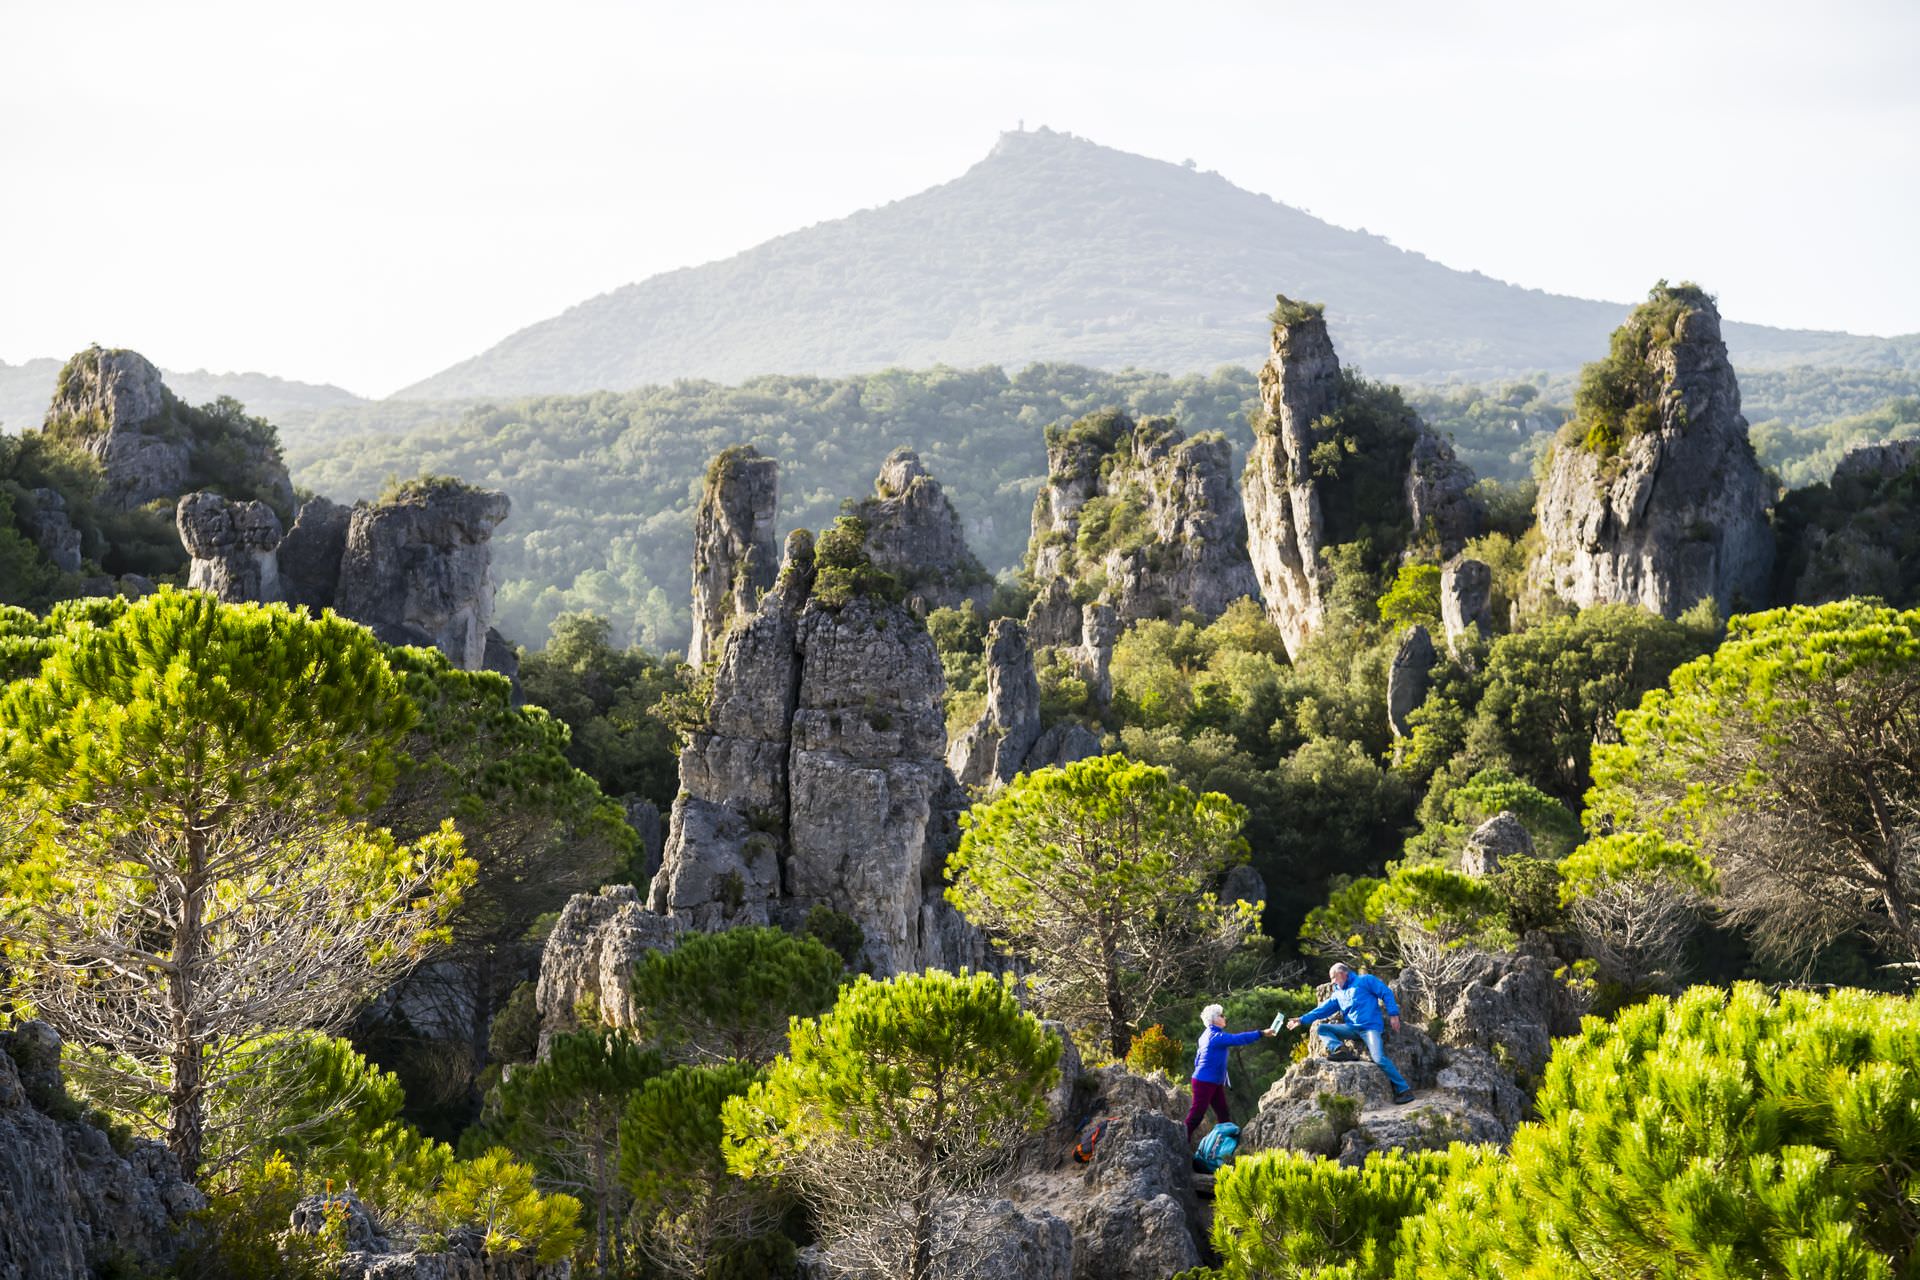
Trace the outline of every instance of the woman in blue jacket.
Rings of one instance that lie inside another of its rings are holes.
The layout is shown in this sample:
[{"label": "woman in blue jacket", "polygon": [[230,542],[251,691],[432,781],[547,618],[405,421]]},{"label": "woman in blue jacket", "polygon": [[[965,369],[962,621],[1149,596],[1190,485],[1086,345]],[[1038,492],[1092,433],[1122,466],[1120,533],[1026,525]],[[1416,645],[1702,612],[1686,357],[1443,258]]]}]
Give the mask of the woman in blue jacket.
[{"label": "woman in blue jacket", "polygon": [[1210,1105],[1220,1123],[1231,1120],[1226,1092],[1228,1082],[1228,1050],[1234,1046],[1252,1043],[1274,1034],[1272,1028],[1231,1034],[1225,1030],[1224,1010],[1219,1004],[1211,1004],[1202,1011],[1203,1030],[1198,1043],[1191,1083],[1192,1103],[1186,1118],[1186,1129],[1189,1142]]}]

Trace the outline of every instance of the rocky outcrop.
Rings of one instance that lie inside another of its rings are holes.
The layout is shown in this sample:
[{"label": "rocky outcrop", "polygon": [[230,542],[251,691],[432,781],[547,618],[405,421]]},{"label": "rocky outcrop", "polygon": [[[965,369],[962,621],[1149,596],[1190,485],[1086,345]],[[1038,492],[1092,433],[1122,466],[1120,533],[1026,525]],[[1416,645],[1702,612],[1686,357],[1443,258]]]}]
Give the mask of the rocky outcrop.
[{"label": "rocky outcrop", "polygon": [[1784,496],[1775,515],[1780,551],[1774,590],[1776,603],[1821,604],[1856,596],[1876,596],[1901,609],[1920,603],[1920,440],[1911,439],[1858,446],[1840,460],[1829,483],[1796,490]]},{"label": "rocky outcrop", "polygon": [[778,463],[746,445],[725,449],[709,467],[695,522],[693,573],[693,633],[687,660],[698,669],[717,652],[718,643],[733,619],[753,614],[762,595],[773,586],[778,566],[775,543],[778,496]]},{"label": "rocky outcrop", "polygon": [[1515,857],[1535,857],[1535,845],[1530,833],[1517,814],[1504,810],[1477,827],[1468,837],[1461,856],[1461,870],[1466,874],[1483,877],[1495,874],[1506,860]]},{"label": "rocky outcrop", "polygon": [[545,939],[535,994],[542,1050],[551,1035],[574,1028],[584,1011],[618,1028],[635,1026],[638,1013],[629,989],[629,978],[636,964],[649,952],[673,948],[686,923],[648,910],[634,886],[616,885],[594,892],[573,895]]},{"label": "rocky outcrop", "polygon": [[277,549],[283,538],[279,518],[265,502],[234,502],[211,492],[195,492],[180,498],[175,517],[183,545],[192,557],[187,585],[193,590],[206,591],[229,603],[281,600]]},{"label": "rocky outcrop", "polygon": [[474,488],[457,481],[434,480],[413,482],[385,501],[355,508],[348,526],[335,606],[339,612],[365,625],[387,643],[437,647],[457,666],[469,670],[483,669],[494,598],[489,542],[494,528],[507,516],[511,506],[505,493]]},{"label": "rocky outcrop", "polygon": [[1011,619],[997,619],[990,627],[986,638],[987,702],[978,721],[953,740],[947,751],[947,764],[962,785],[976,788],[1009,782],[1027,766],[1028,755],[1041,735],[1040,694],[1024,625]]},{"label": "rocky outcrop", "polygon": [[865,548],[872,565],[893,575],[903,589],[909,609],[921,616],[937,608],[959,607],[970,600],[983,614],[991,600],[993,577],[968,547],[962,522],[946,494],[912,449],[898,448],[887,457],[875,482],[875,495],[860,504],[856,513],[866,526]]},{"label": "rocky outcrop", "polygon": [[77,1117],[82,1109],[66,1097],[60,1073],[60,1038],[44,1023],[26,1022],[0,1034],[0,1280],[88,1280],[107,1273],[161,1274],[173,1265],[191,1216],[206,1206],[201,1193],[180,1178],[177,1160],[159,1143],[137,1139],[120,1149],[106,1133]]},{"label": "rocky outcrop", "polygon": [[1046,579],[1036,592],[1026,619],[1026,627],[1030,643],[1036,648],[1080,645],[1082,636],[1083,605],[1075,600],[1072,585],[1065,577],[1057,575]]},{"label": "rocky outcrop", "polygon": [[51,436],[79,444],[100,462],[103,475],[99,501],[111,509],[131,510],[158,500],[171,501],[215,475],[228,492],[250,494],[286,509],[291,503],[294,491],[271,433],[259,434],[224,416],[182,405],[164,385],[159,370],[135,351],[95,347],[76,354],[62,370],[42,428]]},{"label": "rocky outcrop", "polygon": [[353,510],[323,497],[314,497],[300,506],[293,525],[276,549],[277,572],[283,600],[315,610],[332,607],[337,599],[340,572]]},{"label": "rocky outcrop", "polygon": [[1281,300],[1274,316],[1270,357],[1258,375],[1263,407],[1255,423],[1255,442],[1242,480],[1249,552],[1267,610],[1293,656],[1325,622],[1330,577],[1321,553],[1357,536],[1364,525],[1376,542],[1381,529],[1398,529],[1399,546],[1375,548],[1380,554],[1400,553],[1418,544],[1452,556],[1478,528],[1482,514],[1468,492],[1473,476],[1445,440],[1431,433],[1391,390],[1362,383],[1341,371],[1320,307]]},{"label": "rocky outcrop", "polygon": [[[1234,480],[1230,443],[1215,432],[1188,439],[1166,419],[1133,420],[1108,410],[1048,435],[1048,480],[1035,502],[1028,572],[1044,593],[1060,591],[1052,583],[1061,579],[1069,596],[1075,584],[1113,608],[1120,627],[1147,617],[1174,617],[1190,609],[1211,620],[1237,599],[1258,595],[1258,584],[1246,553],[1246,522]],[[1035,629],[1035,643],[1061,645],[1060,628],[1044,625]]]},{"label": "rocky outcrop", "polygon": [[1774,492],[1750,445],[1738,385],[1721,336],[1719,316],[1710,297],[1695,288],[1658,289],[1615,336],[1615,365],[1623,350],[1634,354],[1632,402],[1604,421],[1576,418],[1556,445],[1536,504],[1543,547],[1533,575],[1562,599],[1581,607],[1604,603],[1635,603],[1670,618],[1711,596],[1723,614],[1760,606],[1767,602],[1775,539],[1767,516]]},{"label": "rocky outcrop", "polygon": [[1493,579],[1490,567],[1482,561],[1466,557],[1458,557],[1445,566],[1441,576],[1440,601],[1442,622],[1448,651],[1458,657],[1461,647],[1460,642],[1470,632],[1482,642],[1492,636],[1492,595]]},{"label": "rocky outcrop", "polygon": [[1007,1199],[976,1198],[944,1200],[937,1214],[935,1258],[931,1272],[932,1280],[1073,1280],[1074,1240],[1067,1222],[1046,1211],[1024,1212]]},{"label": "rocky outcrop", "polygon": [[753,615],[729,629],[718,659],[706,724],[690,736],[680,758],[680,782],[663,863],[650,888],[652,908],[705,930],[740,924],[798,924],[816,904],[846,913],[865,934],[864,964],[883,975],[934,963],[977,963],[985,951],[941,898],[940,872],[964,798],[945,767],[944,672],[926,627],[904,607],[862,594],[832,606],[812,598],[812,541],[796,534],[777,584]]},{"label": "rocky outcrop", "polygon": [[80,530],[73,525],[64,496],[51,488],[36,488],[31,491],[31,505],[22,515],[25,528],[50,563],[63,573],[77,573],[82,567],[83,536]]},{"label": "rocky outcrop", "polygon": [[621,802],[629,825],[633,828],[641,843],[641,863],[643,870],[643,883],[649,882],[660,866],[664,852],[665,826],[659,808],[653,801],[637,795],[629,795],[622,798]]},{"label": "rocky outcrop", "polygon": [[1408,737],[1413,732],[1409,716],[1424,703],[1431,684],[1431,672],[1438,658],[1426,626],[1417,624],[1408,628],[1394,657],[1389,673],[1387,696],[1389,724],[1394,737]]}]

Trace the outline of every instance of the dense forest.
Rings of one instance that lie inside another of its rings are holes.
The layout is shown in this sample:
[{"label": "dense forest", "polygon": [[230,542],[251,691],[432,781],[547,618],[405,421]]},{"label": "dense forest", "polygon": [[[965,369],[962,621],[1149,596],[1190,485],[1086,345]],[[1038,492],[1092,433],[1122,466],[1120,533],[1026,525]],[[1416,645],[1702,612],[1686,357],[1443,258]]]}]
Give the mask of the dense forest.
[{"label": "dense forest", "polygon": [[[510,492],[516,510],[495,536],[499,626],[514,640],[537,647],[562,612],[587,611],[609,619],[617,642],[637,641],[656,651],[684,648],[688,634],[686,551],[699,478],[706,459],[730,444],[748,443],[783,462],[782,526],[817,528],[835,515],[842,499],[865,493],[885,453],[897,445],[913,446],[943,483],[967,524],[968,539],[991,570],[1011,569],[1025,552],[1031,503],[1045,469],[1044,430],[1108,405],[1139,415],[1168,414],[1188,433],[1223,430],[1244,459],[1257,394],[1252,371],[1236,368],[1178,378],[1142,372],[1110,373],[1071,365],[1032,365],[1011,374],[996,368],[889,372],[836,379],[762,377],[734,387],[688,382],[627,393],[544,397],[449,412],[415,404],[332,411],[287,430],[289,463],[300,486],[344,500],[376,496],[391,479],[422,471],[455,474]],[[1850,444],[1920,432],[1920,377],[1907,374],[1796,368],[1743,373],[1741,387],[1759,456],[1792,488],[1821,480]],[[1535,462],[1570,412],[1571,383],[1540,377],[1530,383],[1409,390],[1409,402],[1481,477],[1513,487],[1529,483]]]}]

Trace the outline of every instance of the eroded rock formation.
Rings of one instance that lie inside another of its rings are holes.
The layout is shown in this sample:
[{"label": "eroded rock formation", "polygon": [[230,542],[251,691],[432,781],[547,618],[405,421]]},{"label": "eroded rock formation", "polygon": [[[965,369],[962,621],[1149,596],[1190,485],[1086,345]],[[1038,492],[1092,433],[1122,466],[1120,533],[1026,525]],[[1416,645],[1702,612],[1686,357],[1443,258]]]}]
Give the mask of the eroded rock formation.
[{"label": "eroded rock formation", "polygon": [[563,908],[544,945],[535,994],[542,1050],[551,1035],[571,1029],[584,1011],[617,1027],[634,1027],[638,1017],[628,984],[633,968],[648,952],[673,948],[686,923],[648,910],[635,886],[613,885],[593,893],[575,894]]},{"label": "eroded rock formation", "polygon": [[142,1139],[118,1151],[107,1134],[81,1119],[55,1117],[80,1111],[67,1100],[60,1072],[60,1037],[43,1023],[27,1022],[0,1033],[0,1280],[89,1280],[108,1273],[162,1274],[172,1265],[189,1218],[206,1206],[202,1193],[181,1179],[177,1161],[163,1145]]},{"label": "eroded rock formation", "polygon": [[1041,733],[1040,694],[1025,626],[1011,619],[998,619],[990,627],[986,636],[987,702],[979,720],[953,740],[947,751],[947,763],[960,783],[969,787],[1008,782],[1025,766],[1027,755]]},{"label": "eroded rock formation", "polygon": [[79,443],[101,463],[104,481],[99,500],[111,508],[129,511],[157,500],[174,500],[217,468],[230,491],[249,492],[286,509],[294,498],[291,483],[271,434],[260,434],[224,417],[182,405],[164,385],[159,370],[135,351],[95,347],[77,354],[63,367],[43,428],[50,436]]},{"label": "eroded rock formation", "polygon": [[1455,458],[1450,444],[1427,429],[1394,391],[1353,378],[1342,370],[1319,307],[1281,300],[1274,316],[1270,358],[1258,374],[1263,406],[1242,483],[1250,557],[1268,613],[1294,656],[1325,621],[1330,577],[1321,553],[1366,533],[1382,557],[1420,547],[1451,557],[1478,528],[1482,515],[1469,493],[1472,472]]},{"label": "eroded rock formation", "polygon": [[968,546],[962,522],[947,495],[913,450],[899,447],[887,457],[876,480],[875,494],[858,505],[857,513],[867,526],[865,549],[873,565],[893,575],[903,589],[909,608],[921,617],[938,608],[957,607],[969,601],[984,613],[992,597],[992,576]]},{"label": "eroded rock formation", "polygon": [[773,586],[778,567],[775,544],[778,497],[778,463],[746,445],[725,449],[710,465],[696,515],[693,570],[693,633],[687,661],[697,669],[712,657],[731,620],[753,614],[762,595]]},{"label": "eroded rock formation", "polygon": [[276,549],[283,539],[278,515],[264,502],[233,502],[210,492],[195,492],[182,497],[176,509],[176,524],[191,561],[188,580],[189,589],[211,592],[223,601],[269,601],[281,599]]},{"label": "eroded rock formation", "polygon": [[953,814],[966,803],[945,766],[944,672],[926,627],[905,608],[864,594],[829,603],[813,597],[812,540],[796,532],[777,583],[752,615],[729,629],[719,656],[706,725],[691,736],[680,757],[680,787],[663,862],[649,892],[652,908],[705,930],[747,923],[798,924],[815,905],[851,915],[865,934],[865,963],[880,973],[972,960],[978,947],[941,897],[940,869],[953,834]]},{"label": "eroded rock formation", "polygon": [[1920,439],[1860,445],[1841,459],[1828,483],[1793,491],[1782,498],[1774,524],[1781,541],[1774,589],[1776,603],[1821,604],[1856,596],[1876,596],[1902,609],[1920,602]]},{"label": "eroded rock formation", "polygon": [[1615,336],[1615,353],[1603,366],[1615,381],[1630,384],[1609,403],[1574,420],[1557,443],[1536,505],[1543,544],[1533,575],[1561,598],[1580,607],[1603,603],[1635,603],[1670,618],[1711,596],[1724,614],[1766,604],[1775,540],[1767,517],[1774,491],[1753,452],[1713,300],[1695,287],[1659,288]]},{"label": "eroded rock formation", "polygon": [[1499,871],[1504,861],[1514,857],[1534,857],[1535,845],[1531,835],[1518,815],[1509,810],[1503,810],[1477,827],[1468,837],[1461,856],[1461,870],[1468,875],[1489,876]]},{"label": "eroded rock formation", "polygon": [[[1043,593],[1072,592],[1075,585],[1112,607],[1121,627],[1145,617],[1175,617],[1188,608],[1211,620],[1237,599],[1257,595],[1259,588],[1247,555],[1246,522],[1233,475],[1231,444],[1216,432],[1188,438],[1167,419],[1132,420],[1123,414],[1107,410],[1048,435],[1048,479],[1034,505],[1029,572]],[[1053,626],[1035,627],[1035,644],[1066,644]]]},{"label": "eroded rock formation", "polygon": [[1493,579],[1490,567],[1482,561],[1466,557],[1457,557],[1444,568],[1441,579],[1440,598],[1442,622],[1449,651],[1458,656],[1461,639],[1471,631],[1481,640],[1490,639],[1492,632],[1492,615],[1491,608]]},{"label": "eroded rock formation", "polygon": [[1417,624],[1406,629],[1391,665],[1388,681],[1387,696],[1389,726],[1395,738],[1411,736],[1410,715],[1424,703],[1431,684],[1431,672],[1437,661],[1437,653],[1425,626]]}]

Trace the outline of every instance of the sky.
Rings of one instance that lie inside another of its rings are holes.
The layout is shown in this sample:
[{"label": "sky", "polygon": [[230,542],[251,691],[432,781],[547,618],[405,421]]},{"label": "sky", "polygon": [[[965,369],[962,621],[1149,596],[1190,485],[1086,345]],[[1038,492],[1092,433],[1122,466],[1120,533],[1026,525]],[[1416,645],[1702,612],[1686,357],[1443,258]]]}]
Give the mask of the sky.
[{"label": "sky", "polygon": [[1880,334],[1920,332],[1920,5],[1909,0],[1715,3],[1240,0],[926,3],[337,0],[326,5],[78,0],[0,0],[0,361],[67,355],[91,342],[136,348],[168,369],[254,370],[383,396],[585,299],[658,272],[732,255],[772,236],[903,197],[959,175],[1020,121],[1207,170],[1346,227],[1362,227],[1454,267],[1566,294],[1632,301],[1658,277],[1699,280],[1734,320]]}]

